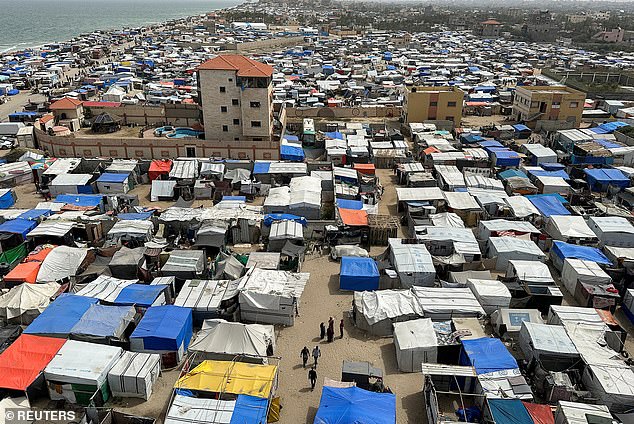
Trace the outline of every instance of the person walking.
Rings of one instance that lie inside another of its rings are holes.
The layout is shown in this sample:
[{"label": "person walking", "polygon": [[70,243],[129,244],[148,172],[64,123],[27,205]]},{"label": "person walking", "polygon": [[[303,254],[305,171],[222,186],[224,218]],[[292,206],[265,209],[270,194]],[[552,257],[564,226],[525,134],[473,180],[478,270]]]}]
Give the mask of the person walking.
[{"label": "person walking", "polygon": [[327,330],[327,340],[329,343],[333,341],[334,337],[334,330],[333,328],[329,326]]},{"label": "person walking", "polygon": [[312,354],[314,361],[314,368],[316,368],[318,364],[318,360],[321,355],[321,350],[320,352],[319,346],[315,346],[315,347],[312,352]]},{"label": "person walking", "polygon": [[334,330],[334,321],[333,317],[330,317],[328,323],[328,327]]},{"label": "person walking", "polygon": [[317,374],[314,366],[309,370],[308,374],[308,378],[310,382],[311,386],[311,390],[314,390],[316,384],[317,378]]},{"label": "person walking", "polygon": [[341,319],[339,326],[340,332],[340,339],[342,339],[344,334],[344,319]]},{"label": "person walking", "polygon": [[323,321],[320,325],[320,339],[323,340],[326,334],[326,328],[324,323]]},{"label": "person walking", "polygon": [[302,359],[303,364],[303,368],[306,368],[307,362],[309,358],[310,354],[310,352],[309,350],[306,346],[301,350],[300,355]]}]

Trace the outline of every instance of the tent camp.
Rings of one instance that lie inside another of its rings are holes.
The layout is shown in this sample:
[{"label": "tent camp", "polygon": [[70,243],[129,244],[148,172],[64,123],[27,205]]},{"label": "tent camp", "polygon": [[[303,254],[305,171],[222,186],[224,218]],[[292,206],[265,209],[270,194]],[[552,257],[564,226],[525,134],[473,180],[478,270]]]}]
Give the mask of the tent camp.
[{"label": "tent camp", "polygon": [[362,291],[371,290],[377,290],[379,287],[379,271],[376,263],[372,258],[349,257],[341,257],[340,284],[340,290],[347,290]]},{"label": "tent camp", "polygon": [[496,280],[491,280],[471,279],[471,278],[467,280],[467,287],[470,288],[487,315],[488,315],[501,308],[508,308],[511,301],[511,294],[507,287],[500,281]]},{"label": "tent camp", "polygon": [[588,221],[588,224],[591,230],[595,233],[602,245],[621,247],[625,248],[634,247],[634,226],[629,222],[627,218],[610,216],[599,217],[591,216]]},{"label": "tent camp", "polygon": [[53,296],[61,290],[59,284],[53,282],[42,284],[32,284],[24,283],[14,287],[5,294],[0,296],[0,320],[12,323],[16,323],[24,325],[31,323],[50,303]]},{"label": "tent camp", "polygon": [[187,280],[183,286],[174,302],[174,305],[190,309],[193,314],[193,320],[198,326],[206,319],[217,318],[232,314],[236,308],[239,285],[239,281],[217,280]]},{"label": "tent camp", "polygon": [[110,395],[107,379],[107,375],[110,370],[123,354],[123,349],[119,347],[99,345],[80,341],[68,340],[44,369],[44,376],[48,384],[50,400],[65,400],[71,403],[86,406],[92,404],[101,405],[109,399]]},{"label": "tent camp", "polygon": [[153,387],[160,375],[160,355],[135,352],[124,352],[117,362],[108,372],[108,385],[114,397],[136,397],[148,400],[152,392]]},{"label": "tent camp", "polygon": [[492,258],[497,258],[496,261],[495,269],[499,271],[505,271],[508,267],[509,261],[513,260],[536,261],[545,261],[546,256],[538,246],[533,241],[512,237],[490,237],[488,244],[488,256]]},{"label": "tent camp", "polygon": [[500,339],[487,337],[486,338],[462,340],[463,348],[460,359],[460,364],[474,367],[478,375],[494,372],[508,370],[513,370],[519,368],[515,358],[511,355],[506,347]]},{"label": "tent camp", "polygon": [[376,291],[360,291],[354,292],[353,309],[353,320],[358,328],[377,336],[388,336],[392,335],[394,323],[407,321],[419,318],[423,316],[423,311],[417,299],[414,295],[411,290],[378,290]]},{"label": "tent camp", "polygon": [[438,354],[437,349],[438,342],[432,321],[428,318],[424,318],[403,322],[394,323],[394,343],[399,370],[403,372],[420,372],[420,363],[436,363]]},{"label": "tent camp", "polygon": [[579,354],[568,334],[563,326],[551,325],[527,322],[523,322],[519,334],[519,345],[527,361],[534,359],[539,360],[544,368],[550,371],[562,371],[573,365],[579,358]]},{"label": "tent camp", "polygon": [[545,230],[553,239],[578,244],[582,242],[592,242],[597,240],[597,236],[595,234],[587,225],[585,219],[581,216],[570,216],[552,215],[546,225]]},{"label": "tent camp", "polygon": [[73,279],[77,273],[85,259],[88,253],[88,249],[82,248],[77,248],[65,246],[58,246],[53,249],[46,257],[43,261],[38,273],[37,282],[44,282],[59,281],[68,278]]},{"label": "tent camp", "polygon": [[322,390],[322,394],[319,407],[314,420],[314,424],[349,423],[355,423],[392,424],[396,423],[396,398],[394,394],[390,393],[378,393],[372,392],[356,387],[339,388],[335,387],[324,386]]},{"label": "tent camp", "polygon": [[97,303],[99,299],[68,294],[62,294],[43,311],[23,332],[27,334],[42,335],[65,338],[71,333],[72,329],[84,315],[90,306]]},{"label": "tent camp", "polygon": [[434,285],[436,275],[432,257],[424,244],[403,244],[401,239],[388,238],[388,243],[390,251],[390,261],[394,267],[398,275],[402,288],[408,288],[414,286],[425,286],[430,287]]},{"label": "tent camp", "polygon": [[130,336],[130,349],[135,352],[158,353],[162,354],[162,367],[172,367],[178,364],[183,357],[189,345],[193,332],[192,313],[189,309],[171,305],[149,307],[144,316]]},{"label": "tent camp", "polygon": [[266,358],[272,352],[275,344],[275,334],[273,325],[248,324],[229,322],[222,320],[205,320],[200,331],[187,350],[193,355],[191,360],[196,363],[210,359],[217,360],[259,363],[266,363]]}]

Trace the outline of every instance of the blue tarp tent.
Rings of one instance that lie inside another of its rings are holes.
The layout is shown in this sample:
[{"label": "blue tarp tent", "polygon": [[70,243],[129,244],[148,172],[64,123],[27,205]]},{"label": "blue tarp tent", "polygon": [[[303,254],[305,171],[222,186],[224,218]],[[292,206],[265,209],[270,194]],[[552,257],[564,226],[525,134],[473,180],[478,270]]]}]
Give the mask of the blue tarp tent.
[{"label": "blue tarp tent", "polygon": [[15,199],[13,191],[11,189],[7,189],[4,193],[5,194],[0,195],[0,209],[7,209],[11,207],[15,204]]},{"label": "blue tarp tent", "polygon": [[516,125],[512,125],[512,126],[516,132],[529,132],[531,131],[530,128],[525,125],[521,124],[514,124]]},{"label": "blue tarp tent", "polygon": [[326,138],[335,139],[339,139],[343,140],[344,139],[344,135],[340,132],[325,132],[324,135]]},{"label": "blue tarp tent", "polygon": [[539,170],[529,170],[529,173],[534,176],[560,177],[564,179],[565,180],[570,180],[570,176],[563,170],[547,170],[541,169]]},{"label": "blue tarp tent", "polygon": [[267,424],[268,399],[241,394],[237,396],[235,406],[229,424],[242,424],[246,423],[253,424]]},{"label": "blue tarp tent", "polygon": [[297,146],[283,144],[280,147],[280,156],[282,160],[286,160],[290,161],[301,162],[304,160],[305,156],[303,149],[301,147]]},{"label": "blue tarp tent", "polygon": [[581,259],[596,262],[600,264],[611,265],[611,262],[600,249],[593,247],[576,245],[567,243],[560,241],[553,241],[552,253],[556,255],[562,261],[567,258]]},{"label": "blue tarp tent", "polygon": [[26,238],[28,233],[32,230],[37,226],[37,222],[31,220],[18,218],[16,219],[6,221],[0,225],[0,233],[5,233],[20,234],[24,240]]},{"label": "blue tarp tent", "polygon": [[501,340],[496,338],[484,337],[484,338],[465,340],[462,341],[463,348],[460,359],[460,365],[473,366],[476,370],[477,375],[482,374],[499,371],[515,369],[519,368],[517,362],[505,346]]},{"label": "blue tarp tent", "polygon": [[23,332],[27,334],[33,334],[57,336],[66,337],[87,311],[91,305],[98,303],[98,299],[70,294],[62,294],[43,311]]},{"label": "blue tarp tent", "polygon": [[285,135],[283,138],[288,141],[291,142],[299,142],[299,137],[294,135]]},{"label": "blue tarp tent", "polygon": [[371,258],[349,257],[341,257],[340,284],[340,290],[347,290],[362,291],[369,290],[377,290],[379,287],[379,273],[377,263]]},{"label": "blue tarp tent", "polygon": [[503,146],[500,142],[493,140],[485,140],[478,143],[481,147],[488,151],[488,149],[495,148],[501,148],[506,149],[504,145]]},{"label": "blue tarp tent", "polygon": [[554,171],[563,170],[565,169],[565,165],[560,163],[541,163],[539,164],[541,168],[547,171]]},{"label": "blue tarp tent", "polygon": [[136,312],[132,306],[108,306],[97,304],[91,304],[88,309],[76,324],[71,328],[70,334],[87,335],[98,337],[107,337],[118,336],[117,333],[121,331],[122,321],[133,319]]},{"label": "blue tarp tent", "polygon": [[553,215],[571,215],[570,210],[569,212],[558,198],[554,196],[542,195],[535,195],[533,196],[526,196],[533,205],[539,210],[540,214],[545,217],[549,217]]},{"label": "blue tarp tent", "polygon": [[307,220],[303,217],[291,214],[284,214],[280,213],[278,214],[267,214],[264,219],[264,225],[268,227],[272,225],[273,222],[286,220],[289,221],[294,221],[299,223],[306,228],[307,224]]},{"label": "blue tarp tent", "polygon": [[103,195],[92,195],[62,194],[64,195],[59,195],[55,198],[54,202],[59,203],[69,204],[82,207],[87,207],[92,208],[99,207],[99,209],[103,211]]},{"label": "blue tarp tent", "polygon": [[124,173],[103,173],[97,180],[97,182],[108,183],[122,183],[126,181],[129,177],[129,175]]},{"label": "blue tarp tent", "polygon": [[222,201],[245,202],[246,204],[246,196],[223,196],[222,199]]},{"label": "blue tarp tent", "polygon": [[319,406],[313,424],[394,424],[396,420],[396,396],[391,393],[380,393],[372,392],[356,387],[340,388],[324,386],[322,392]]},{"label": "blue tarp tent", "polygon": [[521,400],[517,399],[488,399],[488,402],[492,417],[495,423],[514,424],[534,424],[534,422]]},{"label": "blue tarp tent", "polygon": [[504,166],[519,166],[521,158],[517,153],[511,150],[506,149],[502,150],[492,150],[490,153],[492,159],[494,159],[494,165],[499,167]]},{"label": "blue tarp tent", "polygon": [[587,181],[593,191],[607,191],[609,186],[618,187],[622,189],[629,187],[630,183],[630,179],[618,169],[606,168],[600,169],[585,169],[584,171],[586,175]]},{"label": "blue tarp tent", "polygon": [[624,147],[622,145],[605,139],[594,139],[593,141],[598,144],[599,144],[607,149],[618,148]]},{"label": "blue tarp tent", "polygon": [[363,208],[363,202],[358,200],[354,200],[342,199],[337,198],[336,203],[338,207],[343,209],[360,210]]},{"label": "blue tarp tent", "polygon": [[51,210],[47,209],[34,209],[27,211],[19,215],[17,219],[36,220],[42,217],[47,217],[51,215]]},{"label": "blue tarp tent", "polygon": [[271,162],[267,162],[257,161],[254,164],[253,170],[253,174],[267,174],[269,171]]},{"label": "blue tarp tent", "polygon": [[506,170],[501,172],[497,175],[503,180],[506,180],[510,178],[515,177],[528,178],[524,172],[514,169],[508,169]]},{"label": "blue tarp tent", "polygon": [[145,220],[150,219],[153,214],[153,212],[149,211],[151,212],[129,213],[122,213],[117,215],[117,219],[118,218],[122,220]]},{"label": "blue tarp tent", "polygon": [[191,340],[193,331],[192,313],[192,309],[169,305],[149,307],[145,314],[134,331],[130,336],[130,340],[133,345],[142,346],[142,350],[167,351],[177,351],[182,347],[183,351],[187,349]]},{"label": "blue tarp tent", "polygon": [[462,134],[460,137],[460,141],[463,143],[470,144],[479,143],[484,141],[486,140],[482,137],[478,135],[470,134]]},{"label": "blue tarp tent", "polygon": [[168,286],[164,285],[131,284],[123,288],[115,300],[114,303],[118,305],[135,305],[143,307],[150,307]]}]

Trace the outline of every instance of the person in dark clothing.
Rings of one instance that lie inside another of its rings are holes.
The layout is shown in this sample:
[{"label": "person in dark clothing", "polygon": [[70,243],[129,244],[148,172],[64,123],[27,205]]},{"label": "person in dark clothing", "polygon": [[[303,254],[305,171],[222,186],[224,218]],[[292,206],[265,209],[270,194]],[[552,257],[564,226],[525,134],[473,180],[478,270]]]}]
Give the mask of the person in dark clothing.
[{"label": "person in dark clothing", "polygon": [[310,355],[310,352],[306,346],[301,350],[300,355],[301,356],[303,363],[303,368],[305,368]]},{"label": "person in dark clothing", "polygon": [[327,330],[327,340],[328,342],[332,342],[334,338],[334,330],[333,328],[329,326]]},{"label": "person in dark clothing", "polygon": [[316,384],[317,378],[317,374],[315,369],[314,367],[310,369],[308,373],[308,378],[310,382],[311,386],[311,390],[314,390]]},{"label": "person in dark clothing", "polygon": [[339,325],[340,331],[340,339],[342,339],[344,334],[344,321],[342,318]]},{"label": "person in dark clothing", "polygon": [[330,317],[328,323],[328,327],[332,329],[334,334],[334,321],[333,317]]},{"label": "person in dark clothing", "polygon": [[323,340],[326,334],[326,328],[324,323],[322,322],[320,325],[320,339]]}]

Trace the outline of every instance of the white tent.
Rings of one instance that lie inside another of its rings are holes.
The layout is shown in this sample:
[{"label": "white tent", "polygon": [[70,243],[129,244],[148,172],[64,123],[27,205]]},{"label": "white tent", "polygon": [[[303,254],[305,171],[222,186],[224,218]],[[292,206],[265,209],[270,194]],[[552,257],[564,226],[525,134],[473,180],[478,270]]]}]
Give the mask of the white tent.
[{"label": "white tent", "polygon": [[107,238],[109,240],[119,244],[126,241],[136,240],[142,242],[146,242],[151,240],[154,232],[154,224],[149,220],[122,220],[116,222],[112,228],[108,231]]},{"label": "white tent", "polygon": [[81,187],[86,187],[93,176],[90,174],[61,174],[54,178],[53,180],[49,185],[50,193],[52,196],[56,196],[60,194],[73,194],[86,193],[86,191],[82,191]]},{"label": "white tent", "polygon": [[126,94],[126,92],[122,89],[116,86],[117,85],[112,85],[104,95],[103,93],[102,99],[103,101],[108,102],[121,102]]},{"label": "white tent", "polygon": [[511,210],[514,217],[522,219],[527,218],[531,216],[539,216],[541,215],[538,209],[531,203],[529,199],[523,196],[512,196],[505,199],[505,203],[508,205]]},{"label": "white tent", "polygon": [[320,219],[321,215],[321,194],[314,191],[305,190],[303,191],[290,191],[289,209],[289,213],[304,217],[307,219]]},{"label": "white tent", "polygon": [[236,400],[221,400],[202,398],[195,398],[176,394],[165,418],[164,424],[180,424],[184,423],[193,424],[230,424],[236,404]]},{"label": "white tent", "polygon": [[281,251],[287,241],[293,242],[298,245],[302,245],[304,241],[303,226],[298,222],[290,220],[273,222],[270,228],[268,250],[274,252]]},{"label": "white tent", "polygon": [[549,218],[545,230],[553,239],[568,242],[582,240],[596,240],[597,237],[587,224],[583,217],[574,215],[567,216],[563,215],[554,215]]},{"label": "white tent", "polygon": [[198,161],[195,159],[188,160],[174,160],[172,167],[169,173],[169,177],[173,179],[195,179],[198,175]]},{"label": "white tent", "polygon": [[398,274],[401,283],[401,287],[406,288],[414,286],[424,286],[433,287],[435,279],[435,269],[432,257],[424,244],[403,244],[401,239],[390,238],[388,242],[390,250],[390,261]]},{"label": "white tent", "polygon": [[602,270],[596,262],[585,260],[569,258],[565,258],[562,271],[561,280],[564,286],[571,294],[575,295],[578,282],[580,282],[592,285],[598,285],[611,284],[612,280],[610,276]]},{"label": "white tent", "polygon": [[563,401],[559,401],[555,415],[555,424],[589,424],[589,416],[601,417],[612,422],[613,417],[606,405],[597,405],[582,403]]},{"label": "white tent", "polygon": [[290,200],[290,189],[285,186],[280,187],[275,187],[270,189],[268,195],[264,201],[263,205],[263,209],[264,213],[268,214],[277,213],[287,213],[289,208]]},{"label": "white tent", "polygon": [[538,246],[532,241],[514,237],[490,237],[488,244],[488,256],[492,258],[497,258],[495,269],[499,271],[505,271],[508,267],[509,261],[538,261],[542,262],[546,260],[546,256]]},{"label": "white tent", "polygon": [[225,222],[218,220],[209,220],[203,222],[196,235],[196,245],[200,246],[221,247],[225,246],[229,225]]},{"label": "white tent", "polygon": [[357,327],[374,335],[379,336],[388,336],[392,334],[393,330],[393,323],[406,321],[422,317],[423,311],[418,301],[411,290],[380,290],[378,291],[358,291],[354,292],[354,307],[353,318]]},{"label": "white tent", "polygon": [[0,297],[0,319],[21,324],[28,324],[42,312],[51,303],[51,297],[57,293],[60,289],[60,285],[54,282],[40,284],[32,284],[24,283],[14,287]]},{"label": "white tent", "polygon": [[557,193],[565,196],[569,193],[571,188],[569,184],[561,177],[545,176],[537,176],[537,184],[543,194],[548,194]]},{"label": "white tent", "polygon": [[494,219],[492,220],[480,221],[478,227],[478,237],[482,240],[488,240],[492,234],[505,231],[510,231],[525,234],[540,234],[540,232],[534,225],[527,221],[512,221],[504,219]]},{"label": "white tent", "polygon": [[420,372],[420,367],[422,363],[437,363],[437,347],[438,343],[432,320],[428,318],[424,318],[403,322],[394,323],[394,342],[399,370],[403,372]]},{"label": "white tent", "polygon": [[96,279],[80,288],[76,293],[77,295],[82,296],[95,298],[106,302],[113,303],[125,287],[137,283],[139,280],[130,280],[120,279],[104,275],[99,275]]},{"label": "white tent", "polygon": [[269,346],[275,347],[275,331],[273,325],[246,324],[221,320],[205,320],[200,331],[187,350],[194,355],[191,359],[197,363],[204,360],[221,360],[262,363],[267,354]]},{"label": "white tent", "polygon": [[52,400],[66,400],[72,403],[78,403],[78,396],[85,397],[90,397],[99,391],[106,391],[107,377],[108,373],[123,354],[123,349],[119,347],[96,344],[72,340],[68,340],[44,369],[44,376],[49,385],[49,395]]},{"label": "white tent", "polygon": [[48,282],[61,280],[65,278],[72,278],[76,275],[77,271],[87,255],[89,249],[81,248],[76,248],[65,246],[58,246],[53,249],[46,257],[42,263],[36,279],[38,283],[43,282]]},{"label": "white tent", "polygon": [[147,353],[133,352],[124,352],[123,354],[108,373],[108,381],[110,389],[113,395],[117,397],[138,397],[146,400],[150,397],[153,388],[160,374],[160,355]]},{"label": "white tent", "polygon": [[578,352],[563,326],[549,325],[540,323],[522,322],[522,326],[519,335],[519,345],[527,361],[534,359],[538,359],[543,362],[549,360],[555,363],[560,361],[566,364],[580,356]]},{"label": "white tent", "polygon": [[468,279],[467,282],[467,287],[471,290],[486,313],[488,315],[501,308],[508,308],[511,301],[511,294],[507,287],[500,281],[494,280]]},{"label": "white tent", "polygon": [[625,217],[604,216],[606,217],[590,217],[588,223],[589,227],[596,235],[603,245],[627,248],[634,247],[634,227]]},{"label": "white tent", "polygon": [[603,404],[608,407],[611,412],[625,413],[634,408],[634,371],[623,362],[620,366],[615,365],[595,364],[588,364],[583,373],[582,380],[586,388]]},{"label": "white tent", "polygon": [[217,317],[222,314],[221,304],[225,301],[238,296],[239,281],[215,280],[187,280],[180,291],[174,303],[175,306],[185,307],[191,309],[196,322],[202,322],[204,319]]},{"label": "white tent", "polygon": [[176,181],[172,180],[159,180],[157,179],[152,181],[150,200],[154,202],[154,201],[165,200],[173,200],[175,194],[174,189],[177,183]]},{"label": "white tent", "polygon": [[506,273],[506,277],[517,278],[518,281],[530,284],[545,285],[552,285],[555,283],[553,278],[547,265],[542,262],[527,260],[510,260],[508,263],[508,267]]},{"label": "white tent", "polygon": [[541,313],[536,309],[517,309],[503,308],[494,312],[491,316],[491,321],[495,334],[501,337],[517,338],[523,322],[539,323],[543,323]]},{"label": "white tent", "polygon": [[477,317],[484,316],[485,312],[469,288],[448,288],[426,287],[415,287],[411,289],[418,301],[423,311],[423,316],[431,318],[436,321],[443,320],[448,320],[454,317]]}]

